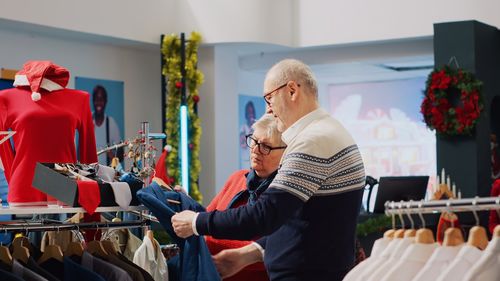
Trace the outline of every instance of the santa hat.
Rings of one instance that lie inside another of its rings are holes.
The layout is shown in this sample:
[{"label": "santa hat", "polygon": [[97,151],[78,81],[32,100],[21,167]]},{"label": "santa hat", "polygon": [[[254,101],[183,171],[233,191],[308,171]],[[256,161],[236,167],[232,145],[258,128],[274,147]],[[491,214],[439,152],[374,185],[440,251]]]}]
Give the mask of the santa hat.
[{"label": "santa hat", "polygon": [[40,88],[42,88],[50,92],[57,90],[64,89],[68,83],[70,74],[68,70],[49,61],[28,61],[23,65],[23,69],[16,73],[15,77],[14,86],[30,86],[32,93],[31,97],[33,101],[37,101],[41,99]]}]

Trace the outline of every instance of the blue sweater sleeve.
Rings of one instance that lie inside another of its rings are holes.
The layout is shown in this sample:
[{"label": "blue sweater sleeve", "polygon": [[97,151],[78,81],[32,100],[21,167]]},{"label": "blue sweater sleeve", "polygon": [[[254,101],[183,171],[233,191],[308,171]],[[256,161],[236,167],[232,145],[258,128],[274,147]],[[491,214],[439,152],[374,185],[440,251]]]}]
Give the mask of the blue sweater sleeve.
[{"label": "blue sweater sleeve", "polygon": [[219,239],[251,240],[258,236],[264,236],[272,233],[276,230],[302,206],[305,202],[288,192],[269,187],[259,198],[254,205],[246,205],[235,208],[222,211],[218,211],[199,213],[196,223],[197,232],[201,235],[209,235]]}]

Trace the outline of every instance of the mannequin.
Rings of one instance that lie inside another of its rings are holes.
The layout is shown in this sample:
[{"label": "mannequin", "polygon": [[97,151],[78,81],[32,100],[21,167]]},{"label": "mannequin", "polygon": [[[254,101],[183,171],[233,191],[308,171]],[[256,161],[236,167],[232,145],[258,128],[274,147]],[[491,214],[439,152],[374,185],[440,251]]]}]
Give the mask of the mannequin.
[{"label": "mannequin", "polygon": [[[74,163],[78,160],[83,163],[92,163],[97,162],[96,147],[89,101],[89,93],[65,88],[69,80],[69,74],[68,70],[49,61],[28,61],[16,75],[14,84],[16,88],[0,91],[0,131],[12,130],[17,132],[13,137],[13,144],[6,142],[0,145],[0,157],[5,168],[5,172],[9,185],[8,202],[12,205],[44,205],[47,201],[47,196],[31,186],[36,163]],[[75,131],[78,131],[79,154],[77,159],[75,143]]]}]

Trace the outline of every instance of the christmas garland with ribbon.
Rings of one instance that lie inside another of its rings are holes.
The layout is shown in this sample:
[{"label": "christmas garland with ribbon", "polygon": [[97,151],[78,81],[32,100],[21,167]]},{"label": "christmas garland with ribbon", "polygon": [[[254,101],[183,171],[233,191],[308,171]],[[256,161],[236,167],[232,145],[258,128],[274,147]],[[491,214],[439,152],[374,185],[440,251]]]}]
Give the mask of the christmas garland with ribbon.
[{"label": "christmas garland with ribbon", "polygon": [[461,135],[471,135],[484,106],[481,94],[481,90],[482,82],[474,78],[472,74],[460,68],[454,69],[446,65],[429,73],[426,84],[426,88],[424,92],[425,96],[421,105],[421,112],[428,128],[435,129],[438,135],[446,135],[450,136]]},{"label": "christmas garland with ribbon", "polygon": [[[179,114],[181,102],[182,77],[181,72],[181,41],[178,35],[174,34],[164,36],[162,44],[161,51],[164,56],[164,65],[161,73],[166,77],[167,98],[166,99],[166,125],[167,145],[169,152],[166,160],[166,164],[169,180],[169,184],[173,185],[180,184],[181,172],[179,165],[179,151],[180,125]],[[188,110],[189,125],[188,132],[190,139],[189,147],[190,162],[190,188],[189,195],[200,203],[202,199],[202,195],[199,190],[198,180],[201,169],[201,164],[199,158],[200,140],[202,131],[200,120],[195,110],[196,106],[200,99],[198,93],[198,87],[203,81],[203,75],[197,67],[198,59],[198,48],[201,41],[201,34],[192,31],[189,39],[186,44],[185,49],[186,60],[185,61],[187,95],[186,98]]]}]

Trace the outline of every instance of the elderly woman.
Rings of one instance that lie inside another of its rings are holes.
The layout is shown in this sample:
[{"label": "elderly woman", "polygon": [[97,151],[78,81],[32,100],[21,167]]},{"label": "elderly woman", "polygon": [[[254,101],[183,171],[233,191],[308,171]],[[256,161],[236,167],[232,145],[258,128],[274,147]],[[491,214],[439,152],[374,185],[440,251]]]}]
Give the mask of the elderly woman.
[{"label": "elderly woman", "polygon": [[[281,139],[281,134],[277,129],[274,117],[270,114],[266,114],[252,125],[253,133],[246,136],[246,142],[251,151],[251,169],[236,171],[229,177],[222,189],[207,207],[207,211],[222,210],[236,207],[247,204],[254,204],[261,193],[265,191],[276,175],[283,152],[286,147]],[[235,275],[223,280],[236,280],[240,281],[253,280],[268,280],[267,274],[262,263],[256,263],[245,268]],[[223,250],[231,248],[239,248],[249,244],[253,241],[219,240],[206,235],[207,246],[213,256]]]}]

